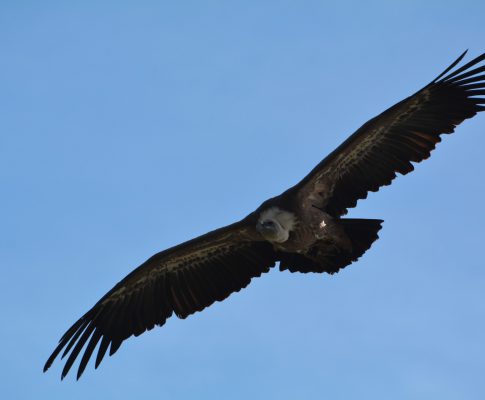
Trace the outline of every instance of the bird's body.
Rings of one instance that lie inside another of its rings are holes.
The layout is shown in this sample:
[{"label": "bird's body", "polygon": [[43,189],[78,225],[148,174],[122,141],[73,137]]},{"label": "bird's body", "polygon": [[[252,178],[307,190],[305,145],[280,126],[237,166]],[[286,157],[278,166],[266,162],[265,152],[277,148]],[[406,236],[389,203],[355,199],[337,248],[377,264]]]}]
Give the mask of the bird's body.
[{"label": "bird's body", "polygon": [[173,313],[182,318],[224,299],[248,285],[252,278],[259,276],[279,262],[279,269],[294,272],[324,272],[332,274],[352,263],[365,253],[376,239],[383,220],[343,218],[349,208],[354,207],[359,199],[365,199],[369,191],[377,191],[381,186],[389,185],[397,173],[406,174],[414,169],[412,162],[417,163],[428,157],[443,133],[452,133],[458,124],[485,109],[485,65],[476,66],[485,59],[485,54],[454,70],[465,53],[428,85],[366,123],[321,162],[301,181],[280,195],[268,200],[242,220],[156,254],[119,282],[65,333],[44,367],[46,371],[61,351],[68,357],[61,376],[66,375],[85,346],[78,370],[78,379],[99,344],[94,366],[98,366],[109,348],[110,355],[114,354],[124,340],[133,335],[137,336],[157,325],[161,326]]},{"label": "bird's body", "polygon": [[[248,226],[255,226],[257,232],[251,231],[254,239],[258,239],[258,234],[271,244],[276,254],[282,270],[287,268],[291,271],[306,272],[322,272],[333,273],[354,261],[364,253],[377,238],[377,233],[381,226],[382,220],[355,219],[348,219],[336,218],[323,210],[314,206],[304,206],[305,202],[301,202],[299,198],[299,190],[292,188],[282,194],[265,202],[253,213],[246,217]],[[359,244],[354,243],[358,239]],[[359,232],[354,231],[359,228]]]}]

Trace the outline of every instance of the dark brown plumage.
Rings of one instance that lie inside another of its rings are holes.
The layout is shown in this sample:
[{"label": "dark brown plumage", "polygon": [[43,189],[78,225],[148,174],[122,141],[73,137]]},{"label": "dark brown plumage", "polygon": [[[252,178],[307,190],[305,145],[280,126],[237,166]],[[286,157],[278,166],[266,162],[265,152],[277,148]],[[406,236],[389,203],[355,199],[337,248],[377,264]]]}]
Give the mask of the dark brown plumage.
[{"label": "dark brown plumage", "polygon": [[343,215],[370,191],[377,191],[382,185],[389,185],[397,173],[406,174],[414,169],[413,164],[427,158],[440,140],[440,135],[452,133],[458,124],[485,109],[485,65],[478,66],[485,58],[483,54],[461,67],[454,69],[464,56],[466,51],[446,70],[424,88],[367,122],[313,169],[302,181],[279,196],[266,201],[256,210],[240,221],[154,255],[117,284],[63,335],[54,351],[45,364],[45,372],[59,354],[67,358],[62,374],[63,379],[84,348],[77,374],[79,379],[98,345],[95,362],[96,369],[108,350],[111,356],[129,336],[137,336],[157,325],[161,326],[174,313],[181,319],[212,304],[247,286],[253,277],[258,277],[279,262],[281,270],[296,272],[320,272],[334,273],[355,261],[367,251],[378,236],[382,221],[365,219],[341,219]]},{"label": "dark brown plumage", "polygon": [[404,175],[415,169],[410,162],[419,162],[429,157],[431,152],[441,140],[440,135],[452,133],[457,125],[466,119],[473,117],[477,112],[485,110],[485,99],[481,96],[485,95],[485,66],[470,69],[485,59],[485,53],[447,75],[445,75],[463,59],[465,52],[449,67],[429,84],[414,94],[391,107],[376,117],[368,121],[312,170],[295,188],[300,191],[302,198],[316,197],[315,204],[323,208],[332,215],[343,215],[347,213],[347,209],[355,206],[358,199],[364,199],[369,191],[376,191],[382,186],[390,184],[398,172]]}]

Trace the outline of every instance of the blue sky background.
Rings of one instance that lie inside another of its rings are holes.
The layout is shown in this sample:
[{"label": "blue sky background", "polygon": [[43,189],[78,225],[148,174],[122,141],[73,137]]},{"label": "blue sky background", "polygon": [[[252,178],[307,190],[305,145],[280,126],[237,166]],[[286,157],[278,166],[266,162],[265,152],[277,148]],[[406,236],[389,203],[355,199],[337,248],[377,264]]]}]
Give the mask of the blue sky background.
[{"label": "blue sky background", "polygon": [[481,1],[408,1],[403,2],[245,1],[189,1],[179,2],[131,1],[0,1],[0,145],[1,223],[0,234],[2,327],[0,372],[2,398],[83,399],[87,398],[228,399],[483,399],[485,395],[485,268],[483,259],[485,114],[466,122],[412,173],[358,204],[351,216],[385,219],[380,241],[357,263],[333,277],[272,272],[256,280],[247,289],[183,321],[172,319],[163,327],[126,342],[114,357],[106,359],[96,372],[90,364],[79,383],[71,375],[61,384],[59,362],[45,375],[40,370],[63,332],[121,278],[153,253],[243,217],[265,200],[297,182],[323,157],[364,122],[430,81],[467,47],[470,57],[485,51],[485,4]]}]

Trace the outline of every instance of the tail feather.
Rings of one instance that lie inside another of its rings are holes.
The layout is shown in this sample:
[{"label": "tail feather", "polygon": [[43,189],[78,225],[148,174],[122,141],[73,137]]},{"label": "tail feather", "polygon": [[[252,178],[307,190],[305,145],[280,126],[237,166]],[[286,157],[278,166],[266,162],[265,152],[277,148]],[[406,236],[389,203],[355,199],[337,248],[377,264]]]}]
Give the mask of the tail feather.
[{"label": "tail feather", "polygon": [[378,233],[382,226],[383,220],[377,219],[340,219],[340,223],[352,244],[352,249],[353,261],[355,261],[363,255],[379,237]]},{"label": "tail feather", "polygon": [[280,254],[280,271],[287,270],[291,272],[301,272],[305,273],[310,272],[325,272],[332,274],[349,265],[361,257],[371,246],[378,238],[378,233],[382,226],[383,220],[375,219],[342,219],[338,221],[350,243],[349,248],[343,248],[338,246],[334,243],[324,240],[319,242],[305,254],[291,253],[284,253]]}]

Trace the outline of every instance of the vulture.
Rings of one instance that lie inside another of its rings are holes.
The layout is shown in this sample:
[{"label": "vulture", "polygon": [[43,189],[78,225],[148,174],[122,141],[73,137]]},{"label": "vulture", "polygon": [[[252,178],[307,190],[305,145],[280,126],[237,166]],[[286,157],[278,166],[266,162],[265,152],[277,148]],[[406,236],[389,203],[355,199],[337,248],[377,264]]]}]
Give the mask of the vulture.
[{"label": "vulture", "polygon": [[404,175],[414,170],[414,164],[428,158],[443,134],[451,134],[457,125],[485,109],[485,53],[460,66],[466,51],[441,74],[420,90],[368,121],[325,158],[298,183],[281,194],[263,202],[258,208],[241,220],[155,254],[119,282],[65,332],[43,369],[45,373],[59,355],[66,359],[60,378],[66,377],[76,359],[80,357],[77,375],[78,380],[96,349],[95,368],[99,366],[108,350],[110,356],[117,352],[124,340],[161,325],[173,314],[183,319],[246,287],[252,279],[268,271],[278,263],[281,271],[334,274],[359,259],[377,239],[383,221],[378,219],[357,219],[344,217],[349,208],[355,207],[359,199],[365,199],[369,191],[376,192],[382,186],[389,185],[398,174]]}]

